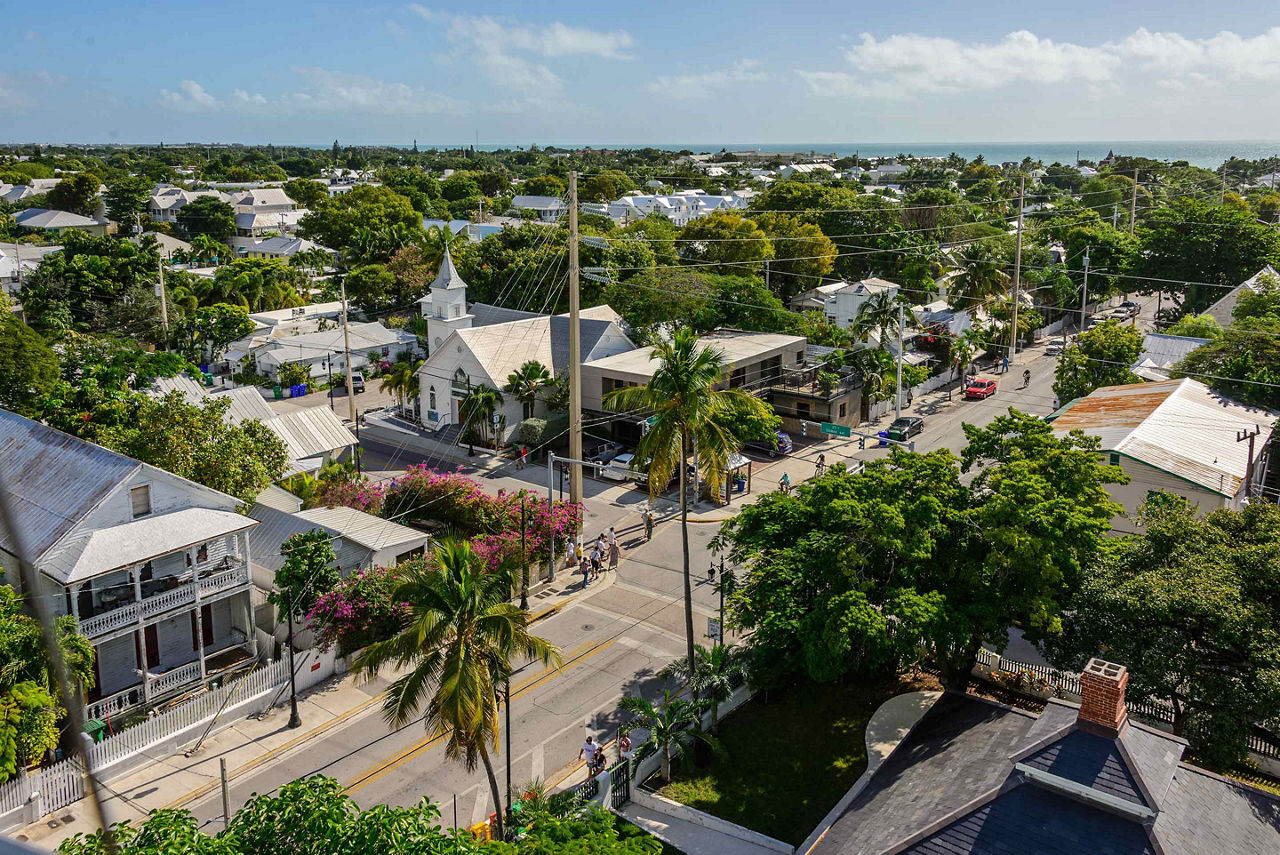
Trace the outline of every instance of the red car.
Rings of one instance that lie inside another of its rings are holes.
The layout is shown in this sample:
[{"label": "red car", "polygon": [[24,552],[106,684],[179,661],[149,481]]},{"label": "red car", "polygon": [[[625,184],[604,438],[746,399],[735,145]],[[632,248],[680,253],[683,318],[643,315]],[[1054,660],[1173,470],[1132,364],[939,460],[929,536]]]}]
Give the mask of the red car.
[{"label": "red car", "polygon": [[964,397],[967,399],[985,399],[996,393],[997,388],[997,381],[993,379],[980,378],[976,378],[967,385],[964,391]]}]

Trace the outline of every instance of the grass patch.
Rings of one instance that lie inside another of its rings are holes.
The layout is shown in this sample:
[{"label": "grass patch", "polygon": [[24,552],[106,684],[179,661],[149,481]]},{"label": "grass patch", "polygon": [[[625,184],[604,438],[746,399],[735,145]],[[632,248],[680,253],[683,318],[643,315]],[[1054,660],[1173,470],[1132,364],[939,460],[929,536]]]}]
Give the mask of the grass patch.
[{"label": "grass patch", "polygon": [[719,736],[728,755],[714,760],[708,769],[677,773],[676,780],[658,790],[661,795],[793,845],[801,843],[867,768],[864,733],[869,716],[887,699],[901,693],[939,687],[928,675],[920,679],[888,679],[845,684],[798,683],[786,690],[772,692],[767,705],[759,695],[720,722]]},{"label": "grass patch", "polygon": [[614,814],[614,825],[620,839],[624,840],[632,838],[649,838],[657,840],[662,845],[661,855],[686,855],[682,851],[651,835],[646,831],[619,815]]}]

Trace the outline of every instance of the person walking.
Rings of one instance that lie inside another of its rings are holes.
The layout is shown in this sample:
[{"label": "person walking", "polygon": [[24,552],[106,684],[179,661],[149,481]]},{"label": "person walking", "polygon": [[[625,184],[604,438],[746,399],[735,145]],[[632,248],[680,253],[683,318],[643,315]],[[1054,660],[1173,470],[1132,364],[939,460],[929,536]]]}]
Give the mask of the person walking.
[{"label": "person walking", "polygon": [[630,739],[628,734],[622,734],[618,740],[617,745],[619,760],[623,762],[629,762],[633,755],[632,741]]},{"label": "person walking", "polygon": [[616,571],[620,558],[620,546],[615,537],[611,537],[608,547],[608,569],[611,571]]},{"label": "person walking", "polygon": [[1007,373],[1009,369],[1010,361],[1007,355],[1002,358],[1002,369],[1001,373]]},{"label": "person walking", "polygon": [[519,469],[524,469],[527,465],[528,450],[527,446],[521,446],[519,457]]},{"label": "person walking", "polygon": [[652,509],[646,506],[641,513],[644,526],[646,541],[651,541],[654,527],[654,521]]},{"label": "person walking", "polygon": [[591,578],[595,579],[599,577],[600,567],[602,556],[602,550],[598,541],[597,544],[592,548],[590,556],[590,566]]},{"label": "person walking", "polygon": [[588,586],[590,580],[591,566],[587,558],[583,557],[580,561],[579,569],[583,576],[582,589]]},{"label": "person walking", "polygon": [[593,737],[588,735],[579,753],[578,759],[585,760],[589,775],[592,775],[591,771],[595,763],[596,757],[600,750]]}]

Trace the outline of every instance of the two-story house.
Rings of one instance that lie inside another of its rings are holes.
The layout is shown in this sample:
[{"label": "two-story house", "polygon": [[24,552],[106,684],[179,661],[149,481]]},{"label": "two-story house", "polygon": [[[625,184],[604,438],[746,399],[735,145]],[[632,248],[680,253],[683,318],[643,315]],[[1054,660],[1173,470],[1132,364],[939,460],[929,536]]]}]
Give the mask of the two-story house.
[{"label": "two-story house", "polygon": [[0,488],[8,494],[16,532],[0,532],[0,557],[5,583],[19,587],[17,554],[22,550],[38,572],[38,590],[30,594],[46,597],[58,615],[73,615],[95,650],[95,683],[86,700],[89,718],[104,718],[180,696],[252,663],[257,655],[252,619],[248,532],[257,522],[236,510],[242,504],[235,498],[9,412],[0,410]]}]

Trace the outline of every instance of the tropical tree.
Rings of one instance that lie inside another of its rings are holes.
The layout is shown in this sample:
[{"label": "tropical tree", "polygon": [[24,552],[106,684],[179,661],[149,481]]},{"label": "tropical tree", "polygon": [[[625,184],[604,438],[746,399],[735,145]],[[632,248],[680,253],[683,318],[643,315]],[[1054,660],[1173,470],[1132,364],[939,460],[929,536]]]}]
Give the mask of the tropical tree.
[{"label": "tropical tree", "polygon": [[333,539],[325,530],[315,529],[293,534],[281,544],[280,554],[286,559],[273,578],[275,589],[268,593],[268,602],[288,609],[296,616],[304,615],[313,608],[318,598],[336,586],[341,578],[340,570],[335,566],[336,553],[333,547]]},{"label": "tropical tree", "polygon": [[408,361],[402,360],[394,363],[391,368],[383,377],[380,382],[380,391],[395,394],[401,410],[404,411],[407,400],[418,397],[420,393],[420,385],[417,374],[422,364],[422,360]]},{"label": "tropical tree", "polygon": [[526,419],[532,417],[536,400],[539,393],[553,382],[553,377],[546,367],[536,360],[529,360],[509,375],[504,390],[514,396],[523,405],[522,417]]},{"label": "tropical tree", "polygon": [[333,263],[332,255],[327,251],[318,247],[312,247],[301,251],[289,258],[289,263],[292,267],[306,271],[314,275],[319,275]]},{"label": "tropical tree", "polygon": [[679,681],[688,684],[694,694],[710,703],[711,721],[710,731],[714,734],[718,731],[718,709],[720,704],[729,699],[735,684],[746,677],[747,662],[744,648],[718,644],[710,648],[700,645],[696,647],[697,665],[691,673],[686,659],[673,660],[658,673],[663,679]]},{"label": "tropical tree", "polygon": [[[459,412],[465,426],[469,439],[473,439],[477,433],[484,439],[488,438],[492,432],[496,443],[496,434],[494,420],[504,402],[504,397],[500,391],[484,384],[480,384],[470,388],[467,394],[460,403]],[[473,443],[468,454],[474,455]]]},{"label": "tropical tree", "polygon": [[215,196],[200,196],[178,209],[177,222],[187,236],[192,239],[202,234],[218,240],[224,240],[234,234],[236,228],[233,207]]},{"label": "tropical tree", "polygon": [[206,262],[218,259],[227,253],[227,246],[220,241],[207,234],[202,233],[193,236],[190,242],[192,248],[191,255],[199,262]]},{"label": "tropical tree", "polygon": [[457,233],[452,232],[447,223],[428,227],[420,244],[426,262],[431,266],[437,268],[441,265],[447,252],[455,255],[459,254],[468,243],[466,231],[460,229]]},{"label": "tropical tree", "polygon": [[615,411],[652,411],[651,428],[638,444],[636,458],[650,460],[648,482],[651,495],[658,495],[676,472],[679,480],[687,657],[690,671],[696,670],[688,525],[688,480],[684,467],[696,441],[703,476],[713,495],[717,495],[726,473],[730,455],[740,447],[735,435],[723,426],[724,417],[733,407],[763,415],[769,406],[740,389],[716,389],[725,372],[725,360],[722,352],[699,345],[695,334],[685,327],[676,331],[670,341],[660,341],[653,351],[660,363],[647,385],[616,389],[605,396],[605,408]]},{"label": "tropical tree", "polygon": [[[407,562],[397,567],[398,581],[392,601],[408,604],[403,630],[393,638],[371,644],[354,662],[355,671],[371,677],[384,665],[410,669],[388,688],[384,711],[387,721],[399,726],[415,718],[422,708],[424,726],[438,736],[447,736],[446,755],[473,771],[482,762],[495,806],[503,804],[489,752],[498,745],[499,723],[496,699],[499,685],[510,680],[512,656],[525,656],[547,664],[559,661],[559,652],[550,642],[529,632],[529,615],[507,600],[513,585],[510,572],[491,572],[468,542],[447,540],[436,544],[433,568],[422,562]],[[503,836],[503,817],[499,810],[498,833]]]},{"label": "tropical tree", "polygon": [[627,696],[619,701],[620,710],[636,716],[619,727],[620,734],[627,734],[637,729],[648,730],[648,738],[635,751],[633,757],[633,770],[644,758],[659,752],[661,760],[660,773],[665,781],[671,781],[671,762],[673,755],[683,760],[688,758],[693,741],[699,739],[714,747],[718,747],[714,737],[701,728],[701,713],[710,706],[710,701],[689,701],[674,696],[670,690],[664,690],[663,700],[657,705],[641,697]]},{"label": "tropical tree", "polygon": [[1079,335],[1074,344],[1064,350],[1059,359],[1055,371],[1054,393],[1062,404],[1089,394],[1099,387],[1140,382],[1131,369],[1142,351],[1144,338],[1140,331],[1131,326],[1108,320]]},{"label": "tropical tree", "polygon": [[878,340],[881,348],[885,348],[891,337],[896,340],[898,321],[898,304],[893,293],[886,289],[873,294],[861,305],[853,322],[854,333],[860,341],[866,341],[873,332],[878,332]]},{"label": "tropical tree", "polygon": [[953,257],[957,271],[948,283],[947,298],[952,308],[971,310],[977,305],[984,304],[996,295],[1004,293],[1009,281],[1003,254],[994,243],[984,240],[961,247],[957,256]]},{"label": "tropical tree", "polygon": [[966,372],[973,360],[986,346],[985,334],[978,327],[970,327],[955,338],[951,346],[951,352],[953,363],[958,374]]}]

